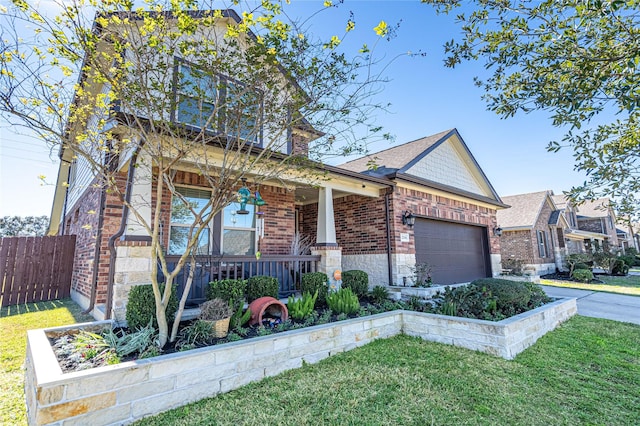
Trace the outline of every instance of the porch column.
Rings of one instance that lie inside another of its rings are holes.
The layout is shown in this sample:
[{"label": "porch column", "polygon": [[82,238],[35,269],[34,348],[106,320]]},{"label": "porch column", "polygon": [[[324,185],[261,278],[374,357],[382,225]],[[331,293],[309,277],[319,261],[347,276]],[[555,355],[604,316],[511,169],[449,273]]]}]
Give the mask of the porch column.
[{"label": "porch column", "polygon": [[[143,151],[139,155],[133,178],[130,202],[132,206],[142,217],[149,226],[151,225],[152,207],[152,196],[153,192],[152,185],[152,168],[151,159]],[[141,224],[130,209],[127,219],[127,224],[125,232],[125,239],[136,239],[142,237],[146,237],[150,240],[149,234]]]},{"label": "porch column", "polygon": [[329,187],[323,187],[319,189],[318,213],[316,245],[319,247],[324,246],[337,247],[334,214],[332,193],[332,189]]},{"label": "porch column", "polygon": [[311,249],[312,254],[321,256],[318,272],[324,272],[330,280],[333,280],[334,271],[342,269],[342,253],[341,248],[337,244],[334,215],[332,191],[330,187],[324,187],[319,189],[317,232],[316,246]]}]

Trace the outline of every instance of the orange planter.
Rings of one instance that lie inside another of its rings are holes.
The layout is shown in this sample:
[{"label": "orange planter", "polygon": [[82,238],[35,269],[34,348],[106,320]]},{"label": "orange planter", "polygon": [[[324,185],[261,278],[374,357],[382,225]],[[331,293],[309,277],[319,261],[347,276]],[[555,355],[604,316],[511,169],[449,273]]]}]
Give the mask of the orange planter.
[{"label": "orange planter", "polygon": [[250,303],[248,308],[251,312],[251,316],[248,325],[261,324],[264,314],[270,312],[279,313],[280,317],[283,322],[288,319],[288,310],[285,304],[272,297],[266,296],[257,299]]}]

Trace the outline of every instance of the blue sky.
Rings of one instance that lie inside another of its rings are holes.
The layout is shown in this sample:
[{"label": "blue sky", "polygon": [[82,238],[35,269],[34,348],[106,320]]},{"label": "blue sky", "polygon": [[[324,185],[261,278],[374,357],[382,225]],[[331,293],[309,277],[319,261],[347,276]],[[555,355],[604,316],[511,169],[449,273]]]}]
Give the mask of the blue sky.
[{"label": "blue sky", "polygon": [[[473,85],[473,76],[484,74],[482,63],[466,63],[453,70],[443,66],[443,44],[460,33],[452,15],[436,15],[432,8],[415,0],[378,1],[366,0],[346,0],[344,4],[315,16],[309,23],[311,32],[323,37],[334,35],[342,36],[350,10],[355,14],[356,29],[345,41],[345,48],[356,48],[364,41],[369,43],[376,38],[372,29],[383,19],[390,24],[401,22],[396,39],[378,44],[376,54],[387,61],[407,51],[427,53],[425,57],[401,56],[391,63],[385,73],[391,80],[377,96],[378,101],[391,104],[390,113],[381,113],[374,119],[396,138],[396,145],[452,128],[457,128],[467,145],[500,196],[550,189],[558,193],[584,181],[586,176],[573,171],[573,161],[570,150],[563,150],[559,153],[549,153],[544,149],[548,141],[561,138],[563,131],[552,126],[547,113],[540,112],[503,119],[486,110],[481,89]],[[46,175],[49,182],[54,182],[57,174],[57,156],[36,139],[24,137],[0,121],[0,215],[49,215],[54,189],[52,185],[43,185],[37,176]],[[322,0],[292,0],[292,7],[287,9],[290,16],[305,17],[322,6]],[[389,142],[379,142],[369,148],[373,151],[389,148]]]}]

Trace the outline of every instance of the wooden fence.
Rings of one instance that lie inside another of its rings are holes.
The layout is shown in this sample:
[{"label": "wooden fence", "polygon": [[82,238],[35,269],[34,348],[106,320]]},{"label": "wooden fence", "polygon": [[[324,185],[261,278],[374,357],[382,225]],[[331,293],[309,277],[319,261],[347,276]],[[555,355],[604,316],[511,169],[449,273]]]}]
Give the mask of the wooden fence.
[{"label": "wooden fence", "polygon": [[75,235],[48,237],[12,237],[0,239],[0,298],[2,307],[19,304],[52,300],[70,297],[70,291],[75,249]]}]

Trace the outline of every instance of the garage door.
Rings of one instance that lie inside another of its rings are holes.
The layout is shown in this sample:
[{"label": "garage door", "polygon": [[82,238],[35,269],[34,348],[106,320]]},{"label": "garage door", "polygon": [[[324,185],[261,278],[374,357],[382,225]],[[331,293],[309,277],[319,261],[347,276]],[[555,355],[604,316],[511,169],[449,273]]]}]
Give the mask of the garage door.
[{"label": "garage door", "polygon": [[434,283],[443,284],[450,284],[471,281],[475,279],[489,276],[490,266],[486,232],[486,228],[449,222],[417,218],[415,225],[415,235],[416,257],[417,263],[428,263],[432,268],[432,276]]}]

